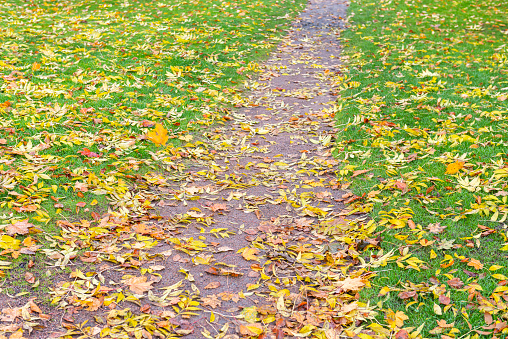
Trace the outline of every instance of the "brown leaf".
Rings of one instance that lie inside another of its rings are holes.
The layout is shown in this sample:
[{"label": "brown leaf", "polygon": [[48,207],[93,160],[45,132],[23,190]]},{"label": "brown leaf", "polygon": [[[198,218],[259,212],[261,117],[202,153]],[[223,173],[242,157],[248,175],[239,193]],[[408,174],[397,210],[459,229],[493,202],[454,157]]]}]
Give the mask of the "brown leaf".
[{"label": "brown leaf", "polygon": [[460,279],[456,277],[456,278],[451,279],[447,282],[450,287],[459,289],[460,288],[464,286],[464,284]]},{"label": "brown leaf", "polygon": [[216,295],[210,295],[206,297],[203,297],[202,300],[202,306],[209,306],[213,308],[215,308],[219,306],[221,306],[221,302]]},{"label": "brown leaf", "polygon": [[227,211],[227,206],[226,204],[214,203],[216,204],[212,204],[210,207],[213,212],[222,211]]},{"label": "brown leaf", "polygon": [[220,282],[211,282],[204,287],[206,289],[213,289],[217,288],[221,286]]},{"label": "brown leaf", "polygon": [[28,272],[25,272],[25,273],[24,277],[27,282],[32,284],[35,283],[35,277],[32,273]]},{"label": "brown leaf", "polygon": [[352,177],[355,177],[368,172],[371,170],[357,170],[353,172]]},{"label": "brown leaf", "polygon": [[401,292],[398,294],[399,298],[404,299],[408,299],[416,296],[417,295],[416,291],[403,291],[405,292]]},{"label": "brown leaf", "polygon": [[153,288],[151,285],[155,282],[151,281],[147,281],[147,277],[145,276],[141,276],[139,277],[132,277],[125,281],[124,280],[124,284],[128,286],[130,290],[137,294],[142,294],[147,291]]},{"label": "brown leaf", "polygon": [[29,233],[29,228],[36,226],[32,224],[25,220],[23,221],[18,222],[9,225],[5,228],[8,235],[12,236],[18,234],[24,235]]},{"label": "brown leaf", "polygon": [[451,300],[450,298],[444,295],[440,295],[439,297],[439,301],[441,304],[448,305],[450,304]]},{"label": "brown leaf", "polygon": [[361,278],[357,277],[358,278],[349,278],[349,277],[344,280],[340,286],[340,289],[344,291],[356,291],[358,290],[365,285]]},{"label": "brown leaf", "polygon": [[243,275],[243,273],[232,270],[223,269],[215,267],[209,267],[206,271],[207,273],[215,275],[227,275],[235,277],[238,277]]},{"label": "brown leaf", "polygon": [[431,233],[436,234],[442,233],[446,227],[447,226],[441,226],[441,224],[440,223],[436,223],[434,224],[429,224],[427,228]]},{"label": "brown leaf", "polygon": [[395,339],[409,339],[409,333],[404,329],[402,329],[398,331],[395,336]]}]

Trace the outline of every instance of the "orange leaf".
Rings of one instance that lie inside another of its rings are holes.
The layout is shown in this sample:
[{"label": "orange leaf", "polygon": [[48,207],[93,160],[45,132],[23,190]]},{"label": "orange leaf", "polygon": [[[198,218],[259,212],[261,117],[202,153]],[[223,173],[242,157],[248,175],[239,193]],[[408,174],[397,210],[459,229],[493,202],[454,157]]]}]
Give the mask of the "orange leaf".
[{"label": "orange leaf", "polygon": [[482,269],[484,266],[480,261],[475,259],[471,259],[468,263],[467,265],[473,267],[478,270]]},{"label": "orange leaf", "polygon": [[147,138],[153,142],[158,145],[165,145],[169,138],[168,133],[168,131],[159,123],[155,124],[155,128],[147,133]]},{"label": "orange leaf", "polygon": [[460,169],[464,167],[464,162],[458,161],[454,161],[456,162],[447,165],[446,174],[456,174]]}]

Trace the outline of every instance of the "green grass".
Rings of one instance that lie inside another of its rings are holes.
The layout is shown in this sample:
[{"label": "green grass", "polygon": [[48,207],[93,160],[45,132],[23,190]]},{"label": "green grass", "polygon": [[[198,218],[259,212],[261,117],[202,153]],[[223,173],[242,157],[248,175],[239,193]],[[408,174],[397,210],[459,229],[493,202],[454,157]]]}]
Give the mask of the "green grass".
[{"label": "green grass", "polygon": [[[508,297],[506,291],[494,289],[507,283],[508,269],[507,223],[508,131],[508,72],[506,68],[508,60],[508,5],[503,1],[478,2],[465,0],[446,2],[434,0],[410,1],[382,1],[358,0],[351,3],[350,29],[344,32],[345,58],[344,74],[336,78],[340,91],[338,121],[341,131],[338,135],[337,156],[345,161],[339,173],[342,181],[350,181],[353,191],[364,198],[350,205],[348,209],[369,212],[377,223],[384,253],[394,249],[394,255],[384,266],[373,269],[379,271],[370,288],[362,290],[361,298],[378,304],[381,309],[404,311],[409,318],[403,326],[416,328],[425,323],[422,334],[426,337],[473,337],[477,335],[492,336],[494,330],[486,328],[485,313],[492,313],[493,323],[505,321],[508,314],[505,304],[497,301]],[[439,294],[449,294],[452,306],[445,310],[438,300]],[[451,288],[446,281],[457,277],[465,285],[461,288]],[[451,327],[433,331],[440,319],[455,324]],[[416,298],[402,299],[397,295],[404,291],[416,291]],[[432,233],[428,226],[438,223],[445,229],[440,233]],[[469,298],[468,288],[476,284],[483,287]],[[491,309],[482,308],[482,297],[494,303]],[[465,180],[476,179],[480,182],[467,190]],[[424,262],[408,265],[407,260],[414,256]],[[446,173],[455,162],[460,168],[457,173]],[[449,267],[444,260],[447,254],[455,260]],[[354,171],[364,169],[370,172],[352,177]],[[384,286],[392,290],[386,295],[378,296]],[[474,268],[471,259],[478,260],[484,267]],[[443,314],[436,314],[434,304],[440,305]],[[385,312],[380,312],[379,321],[385,322]],[[397,265],[405,253],[411,255]],[[503,266],[496,270],[488,270],[494,265]],[[455,241],[447,246],[444,241]],[[376,249],[369,254],[378,254]]]},{"label": "green grass", "polygon": [[[61,244],[49,240],[63,231],[56,221],[61,220],[79,224],[82,218],[94,222],[94,217],[110,210],[137,215],[150,212],[152,196],[147,191],[152,174],[178,170],[172,161],[190,156],[175,150],[187,136],[217,121],[234,106],[241,105],[241,84],[257,71],[257,62],[265,58],[284,33],[290,18],[298,14],[305,4],[304,0],[212,1],[195,0],[191,1],[86,1],[72,0],[30,3],[19,0],[9,0],[0,2],[0,230],[12,223],[26,219],[40,229],[42,233],[12,236],[21,242],[29,236],[45,248],[61,251],[76,244],[70,239],[63,239]],[[24,291],[45,293],[53,280],[42,277],[40,287],[34,289],[22,278],[25,270],[18,265],[28,260],[27,255],[18,252],[25,246],[2,242],[0,258],[14,263],[0,274]],[[170,135],[169,142],[161,148],[144,137],[156,123],[161,123]],[[39,250],[32,258],[36,262],[47,262],[47,256]],[[207,153],[206,147],[194,145]]]}]

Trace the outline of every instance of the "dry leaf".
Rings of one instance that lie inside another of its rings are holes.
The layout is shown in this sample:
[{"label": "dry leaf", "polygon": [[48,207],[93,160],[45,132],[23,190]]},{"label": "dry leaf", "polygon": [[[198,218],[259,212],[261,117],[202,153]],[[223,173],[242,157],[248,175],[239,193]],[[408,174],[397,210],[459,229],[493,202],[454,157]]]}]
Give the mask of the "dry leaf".
[{"label": "dry leaf", "polygon": [[10,236],[12,236],[18,234],[24,235],[29,233],[29,228],[34,227],[36,226],[32,224],[24,220],[25,221],[15,222],[17,223],[7,225],[5,229]]},{"label": "dry leaf", "polygon": [[464,162],[458,161],[454,161],[456,162],[447,165],[446,172],[444,173],[449,174],[456,174],[458,171],[464,167]]},{"label": "dry leaf", "polygon": [[146,137],[157,145],[165,145],[169,138],[168,133],[168,131],[164,128],[162,124],[158,123],[155,126],[155,128],[147,133]]},{"label": "dry leaf", "polygon": [[258,260],[258,257],[255,255],[259,253],[259,250],[255,248],[245,248],[242,253],[243,258],[246,260]]},{"label": "dry leaf", "polygon": [[155,282],[151,281],[147,281],[147,277],[145,276],[141,276],[139,277],[132,277],[123,282],[125,283],[124,284],[128,286],[130,290],[137,294],[142,294],[147,291],[153,288],[151,285]]},{"label": "dry leaf", "polygon": [[206,289],[213,289],[217,288],[221,286],[220,282],[211,282],[204,287]]}]

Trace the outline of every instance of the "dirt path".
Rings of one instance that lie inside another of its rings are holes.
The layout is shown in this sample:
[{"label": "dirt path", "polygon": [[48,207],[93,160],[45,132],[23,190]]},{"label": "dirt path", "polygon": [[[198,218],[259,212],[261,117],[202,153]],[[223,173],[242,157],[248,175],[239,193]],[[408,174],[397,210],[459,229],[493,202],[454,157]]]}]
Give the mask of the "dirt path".
[{"label": "dirt path", "polygon": [[[256,333],[256,328],[263,327],[254,318],[271,320],[272,333],[282,332],[290,336],[300,332],[303,325],[334,328],[325,305],[321,305],[329,293],[341,285],[336,282],[344,279],[349,268],[354,261],[354,247],[341,242],[341,237],[349,237],[355,245],[355,229],[343,217],[343,201],[347,199],[336,180],[337,161],[330,155],[335,133],[333,78],[338,76],[339,35],[347,9],[347,1],[319,1],[313,0],[270,59],[262,65],[260,80],[249,82],[249,105],[233,112],[229,123],[206,133],[202,141],[208,144],[213,157],[200,157],[184,179],[176,179],[168,195],[173,197],[161,203],[161,214],[173,221],[181,221],[186,214],[190,223],[185,226],[181,223],[174,227],[174,239],[158,248],[158,252],[171,253],[162,265],[167,268],[158,272],[169,286],[183,279],[183,270],[192,276],[182,285],[200,300],[200,305],[214,314],[216,320],[211,325],[209,312],[196,319],[183,320],[181,328],[192,332],[193,339],[230,332],[229,338]],[[341,299],[341,303],[352,301],[354,297],[349,295]],[[270,317],[287,320],[274,323]],[[239,314],[246,316],[242,319],[236,318]]]}]

